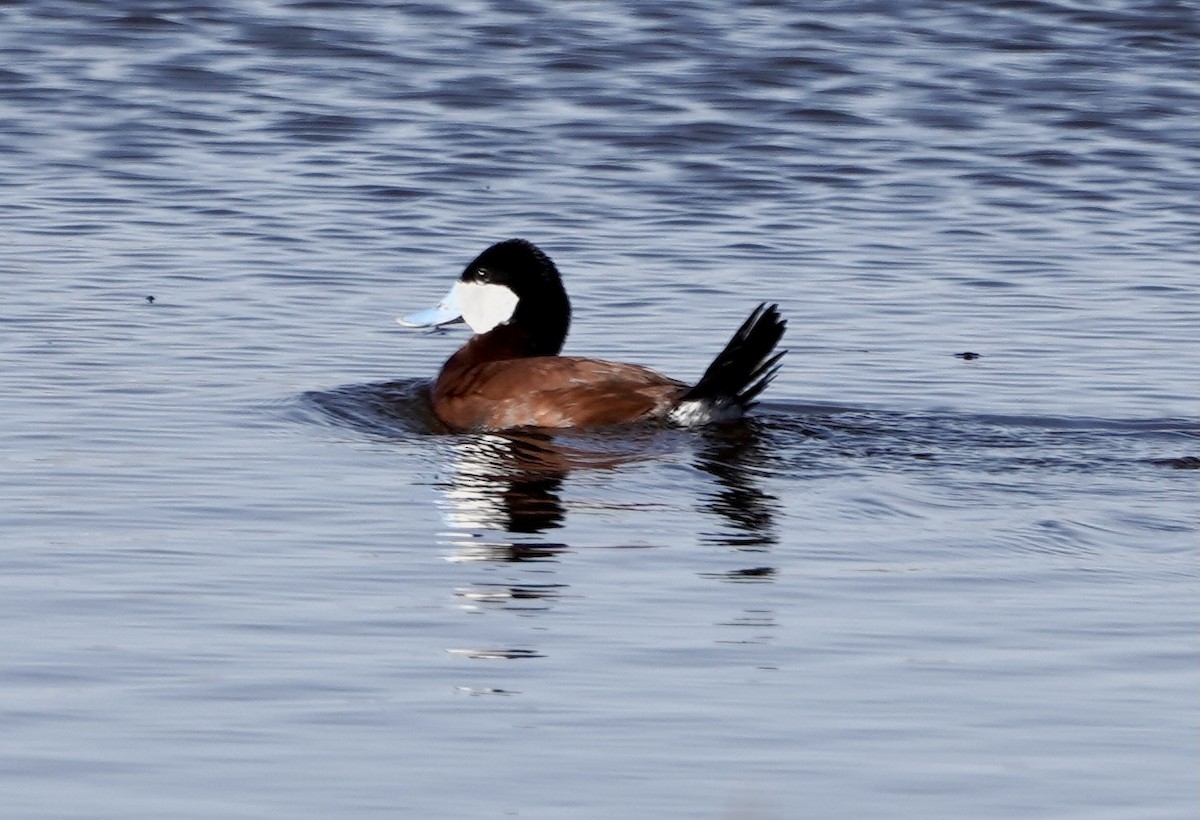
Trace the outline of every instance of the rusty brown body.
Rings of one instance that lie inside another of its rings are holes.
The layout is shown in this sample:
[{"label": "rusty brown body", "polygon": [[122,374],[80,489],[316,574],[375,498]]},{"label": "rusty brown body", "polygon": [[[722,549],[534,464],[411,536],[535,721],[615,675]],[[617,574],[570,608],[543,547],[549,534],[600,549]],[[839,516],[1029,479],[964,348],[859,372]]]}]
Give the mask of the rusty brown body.
[{"label": "rusty brown body", "polygon": [[686,385],[643,366],[570,356],[517,357],[516,329],[506,326],[475,337],[447,361],[434,384],[432,398],[434,412],[442,422],[455,431],[482,431],[529,427],[552,428],[580,428],[664,418],[688,389]]}]

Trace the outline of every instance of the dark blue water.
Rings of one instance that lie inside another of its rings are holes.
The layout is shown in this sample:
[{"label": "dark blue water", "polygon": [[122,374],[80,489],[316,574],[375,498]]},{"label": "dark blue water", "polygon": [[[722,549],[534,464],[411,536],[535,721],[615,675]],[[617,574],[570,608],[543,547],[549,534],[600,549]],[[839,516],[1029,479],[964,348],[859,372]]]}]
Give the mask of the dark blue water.
[{"label": "dark blue water", "polygon": [[[48,2],[0,2],[0,784],[2,815],[25,818],[498,817],[1189,818],[1200,812],[1198,483],[1200,459],[1200,9],[1184,2],[771,3]],[[576,310],[567,352],[639,362],[693,380],[758,301],[778,301],[789,322],[785,367],[752,420],[697,432],[649,428],[581,435],[448,436],[431,432],[424,388],[463,335],[404,331],[391,318],[432,303],[479,250],[510,235],[531,238],[559,262]]]}]

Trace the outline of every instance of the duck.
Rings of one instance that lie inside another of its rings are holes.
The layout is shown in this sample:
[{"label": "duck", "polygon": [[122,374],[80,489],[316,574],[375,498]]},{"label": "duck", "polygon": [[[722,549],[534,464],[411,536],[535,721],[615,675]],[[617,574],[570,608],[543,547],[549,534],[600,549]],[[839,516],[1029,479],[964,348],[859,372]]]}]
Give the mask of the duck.
[{"label": "duck", "polygon": [[493,244],[472,260],[436,307],[403,316],[396,321],[407,327],[427,329],[464,321],[474,335],[448,359],[433,382],[430,395],[433,413],[450,431],[486,433],[522,429],[584,429],[651,421],[689,428],[741,418],[778,374],[785,351],[775,351],[787,326],[775,304],[758,304],[694,385],[673,379],[645,366],[561,354],[571,321],[571,304],[557,267],[543,251],[525,239],[515,238]]}]

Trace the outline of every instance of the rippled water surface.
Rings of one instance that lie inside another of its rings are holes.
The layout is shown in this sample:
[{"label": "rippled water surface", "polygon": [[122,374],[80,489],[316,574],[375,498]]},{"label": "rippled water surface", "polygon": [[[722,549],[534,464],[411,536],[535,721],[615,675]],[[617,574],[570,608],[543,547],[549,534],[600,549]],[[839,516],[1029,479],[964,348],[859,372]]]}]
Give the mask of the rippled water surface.
[{"label": "rippled water surface", "polygon": [[[1196,3],[1144,0],[945,3],[603,2],[18,2],[0,2],[0,278],[0,815],[25,818],[498,817],[1194,818],[1200,811],[1200,618],[1198,585],[1200,111]],[[453,436],[433,430],[426,385],[463,335],[403,331],[391,317],[432,303],[476,252],[510,235],[533,239],[559,262],[576,309],[567,352],[635,361],[693,380],[757,302],[775,300],[789,321],[785,367],[752,420],[698,431],[647,428],[564,435]]]}]

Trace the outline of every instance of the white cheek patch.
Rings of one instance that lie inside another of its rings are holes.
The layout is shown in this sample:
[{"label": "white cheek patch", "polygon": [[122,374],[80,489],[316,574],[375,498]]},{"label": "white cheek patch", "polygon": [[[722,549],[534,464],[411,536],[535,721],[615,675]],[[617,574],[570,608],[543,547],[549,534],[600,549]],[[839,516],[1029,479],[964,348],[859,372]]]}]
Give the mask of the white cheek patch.
[{"label": "white cheek patch", "polygon": [[463,318],[476,334],[483,334],[512,319],[519,299],[513,291],[502,285],[459,281],[454,288]]}]

